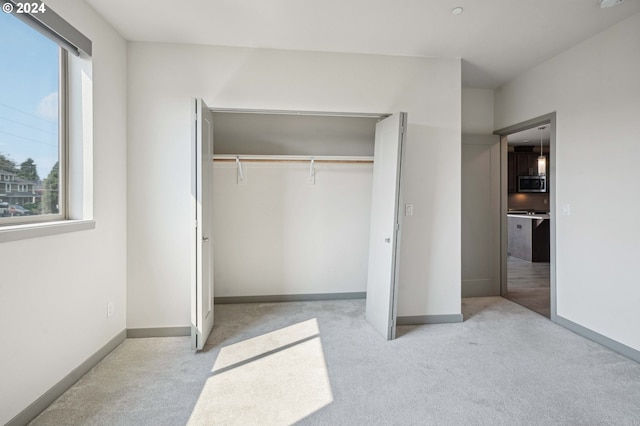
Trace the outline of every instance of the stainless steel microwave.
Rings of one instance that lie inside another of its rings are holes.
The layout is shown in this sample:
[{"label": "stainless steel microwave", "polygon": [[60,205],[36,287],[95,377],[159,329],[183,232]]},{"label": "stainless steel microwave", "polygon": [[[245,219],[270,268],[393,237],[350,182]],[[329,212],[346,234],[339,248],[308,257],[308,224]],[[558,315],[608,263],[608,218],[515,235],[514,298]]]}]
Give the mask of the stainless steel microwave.
[{"label": "stainless steel microwave", "polygon": [[547,192],[547,185],[546,176],[542,175],[537,176],[518,176],[518,192]]}]

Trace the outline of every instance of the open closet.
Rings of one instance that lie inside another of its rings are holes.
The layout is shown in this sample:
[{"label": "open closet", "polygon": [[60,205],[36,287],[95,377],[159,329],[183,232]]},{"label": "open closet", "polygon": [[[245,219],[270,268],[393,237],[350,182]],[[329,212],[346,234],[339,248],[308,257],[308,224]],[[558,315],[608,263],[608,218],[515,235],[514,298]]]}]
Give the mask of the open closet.
[{"label": "open closet", "polygon": [[208,334],[208,306],[212,317],[213,303],[228,303],[359,298],[367,298],[367,320],[387,339],[394,338],[397,270],[397,251],[400,233],[400,173],[406,114],[345,114],[277,111],[211,110],[198,100],[196,106],[194,136],[194,180],[196,199],[196,226],[210,228],[205,234],[196,229],[196,251],[204,254],[197,259],[193,297],[194,334],[202,345]]},{"label": "open closet", "polygon": [[213,221],[216,302],[277,301],[364,297],[366,290],[375,126],[377,117],[342,117],[256,113],[214,112]]}]

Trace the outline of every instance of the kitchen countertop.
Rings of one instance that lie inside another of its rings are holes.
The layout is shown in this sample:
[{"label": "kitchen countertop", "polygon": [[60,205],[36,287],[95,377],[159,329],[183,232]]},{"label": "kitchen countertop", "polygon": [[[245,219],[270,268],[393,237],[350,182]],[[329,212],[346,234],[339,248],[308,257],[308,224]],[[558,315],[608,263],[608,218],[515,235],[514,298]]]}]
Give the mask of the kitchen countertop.
[{"label": "kitchen countertop", "polygon": [[512,214],[508,213],[507,216],[510,217],[516,217],[528,219],[550,219],[550,215],[548,214],[535,214],[531,215],[527,214]]}]

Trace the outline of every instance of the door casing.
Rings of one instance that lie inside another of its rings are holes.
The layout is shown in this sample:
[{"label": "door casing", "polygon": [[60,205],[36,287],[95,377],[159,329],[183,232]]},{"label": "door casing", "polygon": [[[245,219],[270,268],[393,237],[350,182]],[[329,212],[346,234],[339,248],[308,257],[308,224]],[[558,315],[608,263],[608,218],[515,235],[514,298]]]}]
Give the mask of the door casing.
[{"label": "door casing", "polygon": [[501,137],[501,159],[500,163],[501,199],[500,213],[501,219],[500,233],[501,273],[501,296],[505,295],[507,291],[507,217],[508,205],[507,182],[508,167],[507,146],[507,135],[542,125],[550,125],[550,131],[549,184],[548,182],[550,221],[550,318],[553,322],[557,322],[556,258],[556,219],[558,210],[556,204],[556,112],[553,112],[497,130],[492,133]]}]

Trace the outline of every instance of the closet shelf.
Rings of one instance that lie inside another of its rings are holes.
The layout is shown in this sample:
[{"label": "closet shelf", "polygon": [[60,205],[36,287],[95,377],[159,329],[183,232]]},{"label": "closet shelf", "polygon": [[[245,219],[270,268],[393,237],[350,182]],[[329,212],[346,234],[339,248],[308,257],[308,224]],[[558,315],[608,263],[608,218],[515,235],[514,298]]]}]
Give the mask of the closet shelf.
[{"label": "closet shelf", "polygon": [[311,156],[307,155],[303,156],[295,155],[240,155],[218,154],[213,156],[213,161],[218,162],[235,162],[239,160],[243,162],[277,162],[300,163],[307,163],[312,160],[316,163],[373,163],[373,156]]}]

